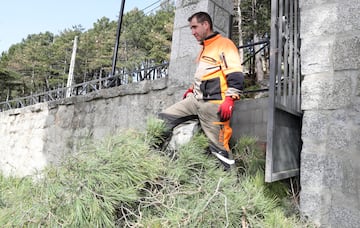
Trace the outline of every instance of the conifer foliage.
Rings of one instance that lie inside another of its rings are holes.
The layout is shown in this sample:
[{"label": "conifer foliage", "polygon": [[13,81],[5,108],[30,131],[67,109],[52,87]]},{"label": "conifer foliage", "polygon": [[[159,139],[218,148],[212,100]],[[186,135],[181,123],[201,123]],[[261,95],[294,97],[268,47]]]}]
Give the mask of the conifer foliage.
[{"label": "conifer foliage", "polygon": [[[92,28],[86,30],[80,25],[76,25],[71,28],[66,28],[58,34],[47,32],[29,35],[19,43],[11,46],[9,50],[0,54],[0,72],[17,72],[21,78],[20,83],[7,84],[6,90],[0,90],[0,101],[9,100],[66,86],[67,78],[69,71],[74,39],[77,35],[78,41],[74,71],[74,77],[75,83],[79,83],[109,76],[112,70],[112,65],[117,29],[117,21],[112,21],[108,18],[103,17],[95,21]],[[120,74],[157,65],[169,61],[173,22],[175,9],[173,1],[165,0],[154,13],[147,14],[136,8],[124,14],[118,49],[117,67],[116,72]],[[9,80],[11,75],[0,77],[0,84],[4,85],[3,80]]]},{"label": "conifer foliage", "polygon": [[[293,214],[286,214],[279,201],[287,199],[287,195],[275,194],[264,182],[264,177],[260,162],[239,161],[237,156],[237,164],[259,164],[252,167],[253,171],[258,166],[258,171],[253,173],[239,172],[244,168],[236,167],[230,172],[225,172],[220,168],[217,160],[205,152],[208,145],[206,137],[200,133],[177,151],[165,152],[154,149],[153,144],[163,126],[161,122],[151,120],[146,132],[125,131],[107,138],[100,142],[83,142],[78,152],[66,157],[60,165],[50,167],[33,177],[16,178],[0,177],[0,227],[174,227],[311,227]],[[243,154],[244,147],[238,145],[234,155]],[[242,143],[248,149],[257,147]],[[279,182],[278,191],[283,188]],[[256,148],[252,153],[257,153]]]}]

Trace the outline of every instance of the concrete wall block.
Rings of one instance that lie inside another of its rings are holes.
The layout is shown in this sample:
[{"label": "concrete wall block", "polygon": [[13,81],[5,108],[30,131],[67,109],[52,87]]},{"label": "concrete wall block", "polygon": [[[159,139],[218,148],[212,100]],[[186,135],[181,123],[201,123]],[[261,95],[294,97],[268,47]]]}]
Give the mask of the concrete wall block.
[{"label": "concrete wall block", "polygon": [[338,32],[338,28],[341,24],[338,24],[338,16],[336,7],[336,3],[329,3],[327,4],[322,4],[315,7],[309,8],[301,12],[301,24],[300,33],[302,38],[305,39],[313,37],[323,36],[336,34]]},{"label": "concrete wall block", "polygon": [[229,32],[230,27],[229,24],[229,20],[231,15],[229,11],[226,10],[215,5],[214,7],[214,11],[213,22],[215,26],[214,25],[214,30],[219,32],[226,37],[228,37],[230,34],[230,30]]},{"label": "concrete wall block", "polygon": [[342,34],[345,32],[349,32],[351,33],[355,31],[359,31],[360,29],[360,22],[359,24],[360,17],[359,13],[360,9],[360,5],[358,0],[349,0],[345,1],[338,1],[337,4],[337,11],[338,19],[337,24],[339,25],[339,29],[340,29],[337,33]]},{"label": "concrete wall block", "polygon": [[73,150],[74,146],[81,142],[82,141],[78,141],[77,142],[78,138],[73,137],[73,131],[67,130],[62,129],[55,126],[52,128],[48,129],[46,137],[44,141],[45,142],[44,144],[43,153],[46,158],[46,165],[51,164],[58,164],[64,156],[73,152],[75,152],[75,150]]},{"label": "concrete wall block", "polygon": [[329,190],[318,188],[310,188],[306,187],[302,187],[302,191],[300,193],[300,208],[302,212],[302,215],[310,219],[312,223],[318,226],[323,225],[323,227],[328,227],[329,213],[330,209],[328,207],[331,201],[331,196]]},{"label": "concrete wall block", "polygon": [[[360,73],[358,72],[357,71],[357,75],[355,79],[356,80],[353,80],[354,89],[355,93],[356,96],[360,96]],[[358,102],[355,103],[359,104],[360,104],[360,103],[359,99]]]},{"label": "concrete wall block", "polygon": [[[195,60],[202,46],[200,45],[199,44],[197,40],[192,36],[191,31],[188,27],[186,28],[182,28],[180,32],[181,39],[181,43],[179,43],[179,49],[178,58],[186,57],[191,57],[190,61],[191,60],[192,60],[190,63],[195,64]],[[189,65],[189,60],[188,59],[188,63]]]},{"label": "concrete wall block", "polygon": [[1,157],[0,164],[2,174],[6,176],[20,176],[20,177],[33,174],[33,173],[42,169],[46,163],[46,158],[44,157],[42,152],[44,143],[43,137],[44,133],[42,129],[41,129],[30,132],[15,132],[7,137],[1,138],[8,143],[3,145],[0,150]]},{"label": "concrete wall block", "polygon": [[[358,228],[360,223],[360,211],[358,208],[349,206],[347,205],[339,206],[338,202],[336,206],[332,207],[329,214],[328,219],[329,217],[329,224],[331,224],[331,227],[339,227],[354,228]],[[346,200],[345,198],[342,200]]]},{"label": "concrete wall block", "polygon": [[332,151],[341,152],[345,152],[350,150],[351,148],[351,144],[353,143],[351,140],[351,132],[352,134],[351,127],[346,123],[335,119],[331,119],[328,121],[332,124],[327,125],[329,126],[328,131],[326,142],[327,144],[327,148]]},{"label": "concrete wall block", "polygon": [[[353,117],[351,113],[349,116],[349,118],[355,120],[348,124],[351,124],[351,139],[350,152],[352,152],[353,156],[356,157],[358,158],[356,159],[360,159],[359,157],[360,145],[360,125],[359,121],[360,115],[359,111],[353,111],[354,115],[357,115]],[[359,162],[360,164],[360,161]]]},{"label": "concrete wall block", "polygon": [[[327,171],[331,171],[329,170],[333,167],[330,167],[329,164],[333,164],[333,162],[330,162],[324,154],[323,151],[317,151],[312,148],[305,149],[303,148],[301,155],[301,175],[300,173],[301,185],[303,187],[314,187],[321,188],[324,184],[324,179]],[[307,150],[312,150],[310,151]]]},{"label": "concrete wall block", "polygon": [[72,105],[59,105],[57,110],[51,110],[51,114],[52,112],[55,116],[55,124],[60,127],[65,129],[70,128],[72,121],[74,117],[74,108],[76,108]]},{"label": "concrete wall block", "polygon": [[199,11],[203,11],[207,12],[208,10],[209,5],[209,1],[205,0],[184,0],[178,2],[183,2],[183,4],[178,6],[177,5],[174,21],[174,27],[175,29],[179,28],[188,27],[189,24],[188,19],[191,15]]},{"label": "concrete wall block", "polygon": [[[352,154],[348,150],[348,154],[340,155],[339,156],[338,161],[340,165],[341,169],[341,171],[334,171],[337,173],[341,173],[342,175],[343,176],[337,175],[340,179],[341,183],[336,190],[341,194],[342,194],[344,198],[351,199],[356,199],[359,195],[360,197],[360,176],[358,175],[360,171],[359,163],[360,161],[360,156]],[[355,205],[355,208],[360,208],[360,199],[359,199],[352,202],[352,205]]]},{"label": "concrete wall block", "polygon": [[[301,177],[301,182],[302,190],[300,194],[300,204],[302,212],[309,217],[325,226],[329,221],[329,217],[325,216],[335,211],[347,211],[345,218],[339,218],[338,222],[344,226],[344,224],[353,224],[346,221],[346,217],[350,217],[354,222],[353,218],[354,212],[349,212],[359,207],[359,201],[353,201],[346,204],[348,208],[342,208],[341,200],[352,199],[356,199],[359,194],[358,186],[359,180],[357,173],[359,171],[357,167],[357,161],[350,165],[347,159],[343,163],[340,155],[330,155],[322,154],[320,155],[313,153],[302,152]],[[330,224],[334,224],[331,220]]]},{"label": "concrete wall block", "polygon": [[[195,60],[199,51],[200,51],[201,47],[191,33],[191,30],[189,29],[187,19],[184,18],[184,14],[181,19],[185,21],[187,27],[180,28],[176,30],[173,34],[174,39],[172,43],[172,47],[170,63],[169,70],[169,78],[178,80],[180,83],[185,82],[188,84],[192,81],[195,70],[196,65]],[[189,17],[190,15],[193,13],[189,13]]]},{"label": "concrete wall block", "polygon": [[261,123],[257,123],[253,125],[255,129],[254,128],[254,132],[253,136],[257,138],[259,140],[265,142],[267,141],[267,122],[259,122]]},{"label": "concrete wall block", "polygon": [[325,36],[330,35],[349,33],[353,33],[353,31],[360,30],[360,24],[357,22],[360,20],[360,16],[357,12],[360,10],[360,6],[357,0],[342,1],[332,0],[327,1],[321,0],[315,1],[300,1],[300,7],[302,11],[301,32],[301,37]]},{"label": "concrete wall block", "polygon": [[359,170],[358,164],[359,160],[359,156],[353,156],[350,152],[341,154],[331,151],[326,148],[326,144],[318,145],[311,145],[307,144],[304,148],[303,146],[301,157],[301,185],[304,187],[327,188],[332,189],[332,192],[344,195],[348,197],[356,197],[359,193],[359,183],[360,179],[357,174]]},{"label": "concrete wall block", "polygon": [[252,116],[253,118],[252,117],[252,122],[250,122],[255,124],[257,123],[261,123],[263,119],[263,110],[261,109],[256,109]]},{"label": "concrete wall block", "polygon": [[[265,108],[262,112],[262,122],[267,123],[269,119],[269,112],[268,108],[266,110]],[[268,107],[268,106],[267,104],[266,107]]]},{"label": "concrete wall block", "polygon": [[[170,56],[170,60],[172,59],[176,59],[178,56],[178,50],[180,46],[180,32],[181,32],[180,28],[174,28],[172,35],[171,51]],[[175,62],[170,61],[170,66]]]},{"label": "concrete wall block", "polygon": [[55,116],[50,114],[49,114],[51,111],[50,109],[48,115],[45,117],[45,119],[44,128],[48,128],[53,125],[55,124]]},{"label": "concrete wall block", "polygon": [[[233,134],[232,141],[236,141],[243,136],[250,136],[257,137],[259,140],[266,141],[267,123],[267,118],[268,98],[262,98],[260,99],[250,99],[237,101],[233,112],[233,116],[231,120],[231,125],[233,129]],[[266,117],[264,120],[264,115]]]},{"label": "concrete wall block", "polygon": [[244,99],[237,101],[236,101],[235,105],[239,111],[244,111],[248,110],[259,109],[259,107],[268,106],[269,100],[268,98],[261,98],[259,99]]},{"label": "concrete wall block", "polygon": [[322,143],[326,143],[327,147],[326,148],[327,150],[335,153],[342,152],[347,152],[352,150],[354,143],[353,139],[356,134],[357,125],[352,118],[347,115],[353,111],[347,110],[343,110],[329,111],[323,110],[325,111],[309,111],[305,112],[303,118],[302,137],[303,141],[310,142]]},{"label": "concrete wall block", "polygon": [[302,110],[306,110],[335,109],[339,109],[348,107],[351,103],[352,86],[351,85],[351,78],[345,76],[340,73],[333,74],[325,74],[309,75],[305,77],[302,83],[302,92],[301,96],[302,102],[301,106]]},{"label": "concrete wall block", "polygon": [[231,14],[233,14],[234,9],[234,5],[233,1],[219,1],[213,0],[208,2],[210,3],[209,4],[214,6],[212,7],[213,6],[208,7],[211,9],[216,7],[217,8],[221,8],[226,11],[230,13]]},{"label": "concrete wall block", "polygon": [[338,1],[336,0],[302,0],[300,1],[299,2],[299,8],[300,6],[301,10],[304,10],[310,8],[311,8],[311,9],[320,5],[320,6],[328,3],[333,3]]},{"label": "concrete wall block", "polygon": [[181,6],[184,7],[196,4],[198,4],[202,1],[204,0],[177,0],[179,1],[175,1],[177,2],[176,6],[179,7]]},{"label": "concrete wall block", "polygon": [[[360,69],[360,60],[359,56],[360,50],[360,33],[359,36],[353,36],[339,37],[335,40],[333,50],[334,48],[333,55],[334,70],[345,70]],[[357,20],[360,20],[360,16],[359,19]],[[360,6],[359,9],[360,11]]]},{"label": "concrete wall block", "polygon": [[[358,216],[353,216],[359,213],[360,202],[358,197],[360,193],[359,187],[360,179],[358,174],[360,170],[359,164],[360,158],[359,154],[349,151],[340,153],[336,150],[328,149],[328,143],[320,145],[316,143],[312,144],[308,141],[304,143],[301,155],[301,171],[300,175],[302,190],[300,194],[300,204],[303,214],[309,216],[311,220],[324,227],[351,227],[358,222]],[[338,216],[334,219],[335,213],[343,214],[343,216]],[[332,124],[332,119],[328,121]],[[337,116],[335,114],[333,118]]]},{"label": "concrete wall block", "polygon": [[17,150],[16,153],[10,153],[6,156],[2,156],[2,158],[0,162],[1,171],[4,176],[16,176],[21,177],[34,174],[35,173],[42,170],[43,168],[47,163],[46,159],[41,152],[37,151],[32,151],[32,153],[28,153],[25,157],[24,155],[25,151]]},{"label": "concrete wall block", "polygon": [[172,73],[169,73],[169,78],[180,81],[186,85],[186,88],[191,84],[193,79],[196,68],[195,64],[189,64],[189,56],[186,56],[182,58],[178,58],[176,61],[176,63],[174,63],[169,66],[169,71]]},{"label": "concrete wall block", "polygon": [[352,104],[355,109],[358,105],[359,109],[360,107],[360,70],[344,70],[346,71],[342,71],[342,74],[347,77],[349,77],[351,78],[352,92]]},{"label": "concrete wall block", "polygon": [[310,111],[312,110],[305,112],[303,116],[302,127],[302,139],[307,138],[321,142],[325,141],[327,136],[327,132],[329,121],[329,115],[332,115],[327,111]]},{"label": "concrete wall block", "polygon": [[[348,197],[350,198],[357,197],[358,191],[358,184],[354,181],[359,179],[357,173],[351,173],[354,171],[359,171],[359,169],[350,162],[343,158],[351,158],[347,155],[334,154],[330,154],[325,157],[325,170],[322,183],[323,187],[331,189],[332,194],[342,195],[342,197]],[[360,204],[357,201],[356,204]]]},{"label": "concrete wall block", "polygon": [[333,39],[332,37],[312,37],[314,38],[306,39],[302,40],[301,55],[301,64],[302,66],[301,70],[303,75],[307,75],[312,74],[323,72],[333,72],[333,67],[332,58],[329,57],[333,55],[332,53]]},{"label": "concrete wall block", "polygon": [[95,115],[95,110],[98,115],[99,115],[98,118],[94,118],[92,124],[94,126],[100,126],[101,124],[101,122],[105,121],[105,123],[108,119],[108,116],[112,116],[110,115],[106,115],[106,113],[108,113],[113,110],[110,110],[118,105],[116,101],[118,99],[116,98],[113,99],[109,100],[102,99],[98,100],[94,100],[93,104],[91,105],[94,107],[93,112]]}]

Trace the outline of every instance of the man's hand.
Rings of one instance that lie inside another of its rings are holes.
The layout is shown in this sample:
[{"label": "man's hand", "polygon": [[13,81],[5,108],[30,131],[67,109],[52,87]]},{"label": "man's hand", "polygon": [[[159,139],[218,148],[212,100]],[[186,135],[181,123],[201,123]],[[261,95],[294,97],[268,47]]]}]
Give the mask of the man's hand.
[{"label": "man's hand", "polygon": [[219,107],[218,112],[220,119],[222,122],[226,121],[230,119],[232,115],[233,105],[234,107],[234,101],[232,97],[226,96],[224,101]]},{"label": "man's hand", "polygon": [[188,89],[185,93],[184,92],[183,99],[185,99],[189,93],[193,93],[193,85],[189,88]]}]

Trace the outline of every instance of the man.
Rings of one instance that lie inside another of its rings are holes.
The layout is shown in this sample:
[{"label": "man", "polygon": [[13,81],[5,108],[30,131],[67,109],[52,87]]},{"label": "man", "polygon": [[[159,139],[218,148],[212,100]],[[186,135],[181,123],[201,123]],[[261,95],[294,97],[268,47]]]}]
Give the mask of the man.
[{"label": "man", "polygon": [[213,31],[213,26],[211,17],[206,12],[197,12],[188,18],[192,34],[203,47],[197,59],[197,69],[195,73],[193,85],[184,93],[183,100],[171,106],[158,115],[165,121],[170,131],[176,126],[186,121],[194,119],[198,119],[202,130],[209,139],[210,143],[210,150],[222,163],[225,169],[229,169],[231,164],[234,164],[234,160],[230,159],[229,153],[230,153],[229,143],[232,133],[230,122],[234,105],[234,101],[240,99],[239,93],[243,88],[243,76],[238,49],[230,39],[223,37],[218,33]]}]

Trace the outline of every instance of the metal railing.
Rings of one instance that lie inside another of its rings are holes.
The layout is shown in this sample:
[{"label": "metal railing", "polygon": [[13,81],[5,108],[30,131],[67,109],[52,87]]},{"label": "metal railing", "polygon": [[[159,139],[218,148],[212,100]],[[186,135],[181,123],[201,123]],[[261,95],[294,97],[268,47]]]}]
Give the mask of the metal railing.
[{"label": "metal railing", "polygon": [[168,76],[168,68],[169,64],[167,63],[152,67],[140,69],[129,73],[127,72],[120,73],[116,75],[97,79],[73,85],[70,87],[64,87],[35,94],[6,101],[0,102],[0,112],[18,108],[22,108],[28,106],[40,103],[53,101],[60,100],[66,98],[66,94],[69,89],[71,96],[75,96],[84,95],[92,92],[101,90],[126,84],[128,84],[146,80],[155,80],[160,78],[164,78]]},{"label": "metal railing", "polygon": [[[92,92],[101,90],[126,84],[134,83],[146,80],[155,80],[160,78],[164,78],[168,76],[168,71],[169,63],[159,65],[155,66],[132,71],[133,72],[117,72],[115,76],[109,76],[73,85],[70,87],[63,87],[35,94],[6,101],[0,102],[0,112],[18,108],[22,108],[28,106],[40,103],[49,102],[59,100],[66,98],[67,91],[70,90],[70,96],[76,96],[85,95]],[[268,48],[269,44],[269,40],[266,40],[252,43],[238,47],[239,49],[251,47],[254,51],[254,46],[261,45],[261,48],[257,51],[250,52],[250,56],[241,64],[243,65],[250,61],[250,65],[254,64],[254,59],[256,55]],[[257,90],[244,90],[243,93],[246,94],[268,91],[268,88],[265,88]]]},{"label": "metal railing", "polygon": [[[270,44],[270,40],[269,39],[265,39],[257,42],[251,43],[244,45],[238,47],[238,49],[244,48],[242,49],[249,48],[249,55],[241,64],[241,65],[245,65],[248,61],[249,63],[249,74],[255,74],[255,56],[261,52],[265,52],[269,53]],[[255,50],[255,46],[258,46],[259,44],[260,48],[256,51]]]},{"label": "metal railing", "polygon": [[[257,42],[251,43],[245,44],[247,45],[238,46],[238,49],[243,49],[247,48],[249,51],[248,55],[244,61],[240,64],[242,65],[246,65],[244,64],[248,63],[248,70],[249,68],[248,75],[251,77],[256,77],[255,64],[256,60],[255,62],[256,55],[264,55],[264,57],[265,61],[269,61],[270,41],[269,39],[265,39]],[[242,93],[245,95],[247,95],[255,93],[260,93],[267,92],[269,89],[267,85],[266,87],[262,86],[264,87],[258,89],[244,90]],[[255,46],[260,46],[256,51]]]}]

